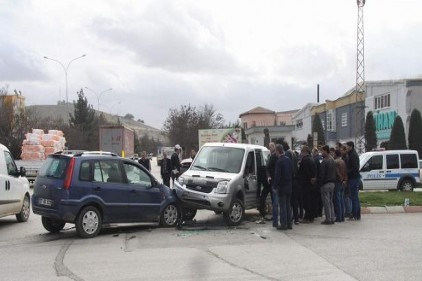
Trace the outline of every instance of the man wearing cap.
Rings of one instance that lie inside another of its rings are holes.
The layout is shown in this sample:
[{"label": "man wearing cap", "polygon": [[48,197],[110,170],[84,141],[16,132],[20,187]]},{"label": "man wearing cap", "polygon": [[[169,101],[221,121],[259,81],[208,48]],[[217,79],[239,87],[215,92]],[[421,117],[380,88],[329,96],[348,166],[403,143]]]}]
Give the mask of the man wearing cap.
[{"label": "man wearing cap", "polygon": [[172,154],[171,158],[172,176],[172,183],[174,187],[174,182],[175,178],[177,180],[180,174],[180,170],[181,166],[180,159],[181,146],[178,144],[176,144],[174,148],[175,152]]}]

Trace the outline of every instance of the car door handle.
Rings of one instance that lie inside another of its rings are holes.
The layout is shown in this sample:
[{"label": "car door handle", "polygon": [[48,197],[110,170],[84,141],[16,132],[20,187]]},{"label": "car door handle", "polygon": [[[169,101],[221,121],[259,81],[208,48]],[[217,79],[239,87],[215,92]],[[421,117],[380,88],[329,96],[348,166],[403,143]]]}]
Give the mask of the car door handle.
[{"label": "car door handle", "polygon": [[8,180],[6,180],[5,185],[5,189],[6,191],[10,190],[10,181]]},{"label": "car door handle", "polygon": [[102,189],[102,188],[98,186],[94,188],[94,191],[101,191]]},{"label": "car door handle", "polygon": [[384,171],[379,171],[379,173],[384,173]]}]

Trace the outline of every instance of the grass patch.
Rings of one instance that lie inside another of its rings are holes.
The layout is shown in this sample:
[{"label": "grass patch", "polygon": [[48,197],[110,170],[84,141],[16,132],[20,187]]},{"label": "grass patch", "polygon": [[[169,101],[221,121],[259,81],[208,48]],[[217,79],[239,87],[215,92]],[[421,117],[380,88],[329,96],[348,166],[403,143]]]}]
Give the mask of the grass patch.
[{"label": "grass patch", "polygon": [[360,192],[359,197],[362,207],[376,207],[393,206],[397,206],[404,205],[405,198],[409,198],[410,206],[422,206],[422,192],[410,192],[392,191],[387,192]]}]

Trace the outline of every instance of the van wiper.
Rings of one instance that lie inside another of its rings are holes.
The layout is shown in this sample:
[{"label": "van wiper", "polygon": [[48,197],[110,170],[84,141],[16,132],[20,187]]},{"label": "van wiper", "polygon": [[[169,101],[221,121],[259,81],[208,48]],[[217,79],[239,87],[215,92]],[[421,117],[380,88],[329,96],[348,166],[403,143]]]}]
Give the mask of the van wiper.
[{"label": "van wiper", "polygon": [[229,172],[227,170],[216,167],[208,167],[208,170],[212,171],[227,172]]},{"label": "van wiper", "polygon": [[206,168],[202,166],[198,165],[195,165],[191,167],[196,168],[203,170],[206,170]]}]

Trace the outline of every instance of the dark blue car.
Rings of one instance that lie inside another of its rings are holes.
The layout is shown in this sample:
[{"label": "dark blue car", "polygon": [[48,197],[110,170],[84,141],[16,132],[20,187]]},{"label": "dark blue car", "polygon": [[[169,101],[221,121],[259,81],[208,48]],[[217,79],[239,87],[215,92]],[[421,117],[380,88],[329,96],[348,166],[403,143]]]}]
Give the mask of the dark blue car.
[{"label": "dark blue car", "polygon": [[171,189],[161,184],[146,170],[139,164],[129,159],[122,158],[110,153],[96,152],[85,152],[75,155],[51,154],[40,170],[35,182],[32,203],[33,212],[42,216],[42,223],[45,229],[51,232],[58,232],[63,229],[66,222],[75,224],[77,232],[83,238],[95,237],[100,231],[103,224],[118,223],[147,222],[156,222],[166,227],[176,226],[180,220],[181,212],[175,195]]}]

